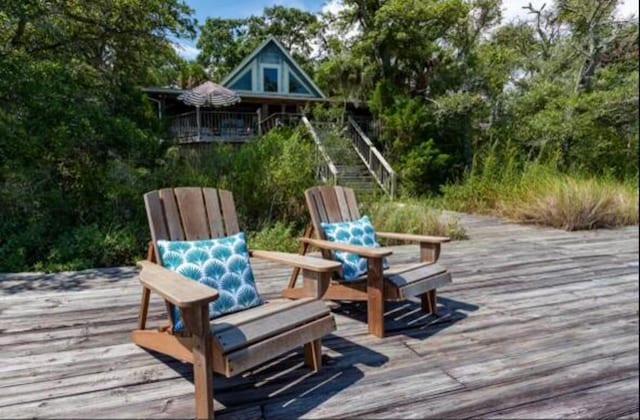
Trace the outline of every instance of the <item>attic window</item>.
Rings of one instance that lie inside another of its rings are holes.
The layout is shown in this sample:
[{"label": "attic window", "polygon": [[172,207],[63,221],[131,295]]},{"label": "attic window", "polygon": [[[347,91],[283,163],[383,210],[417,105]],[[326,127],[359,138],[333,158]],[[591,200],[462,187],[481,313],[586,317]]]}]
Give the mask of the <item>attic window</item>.
[{"label": "attic window", "polygon": [[252,90],[252,72],[253,71],[249,70],[239,79],[231,86],[231,89],[235,90],[250,91]]},{"label": "attic window", "polygon": [[263,68],[263,92],[278,92],[278,68]]},{"label": "attic window", "polygon": [[309,94],[309,92],[293,73],[289,73],[289,93],[304,94]]}]

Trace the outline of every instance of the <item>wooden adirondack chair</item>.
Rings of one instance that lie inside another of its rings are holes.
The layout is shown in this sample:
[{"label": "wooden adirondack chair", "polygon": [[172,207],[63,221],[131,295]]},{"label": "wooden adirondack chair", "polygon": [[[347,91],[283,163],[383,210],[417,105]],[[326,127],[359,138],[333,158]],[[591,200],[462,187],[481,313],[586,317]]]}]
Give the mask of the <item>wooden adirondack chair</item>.
[{"label": "wooden adirondack chair", "polygon": [[[332,271],[339,269],[340,264],[319,259],[277,252],[252,251],[253,257],[290,265],[302,270],[308,298],[298,301],[279,299],[250,309],[209,320],[209,303],[218,297],[218,291],[165,269],[158,262],[158,250],[156,244],[158,240],[200,240],[228,236],[239,232],[233,197],[230,192],[208,188],[177,188],[148,192],[144,197],[152,239],[148,260],[137,264],[141,269],[139,279],[143,287],[138,329],[132,333],[132,339],[138,345],[193,364],[197,418],[213,418],[213,399],[212,376],[215,371],[229,378],[304,344],[304,361],[316,371],[321,367],[321,338],[336,329],[335,321],[326,304],[317,298],[328,285]],[[151,291],[158,293],[165,301],[169,316],[169,324],[158,330],[145,329],[150,295]],[[174,333],[172,314],[174,305],[180,308],[187,333]]]},{"label": "wooden adirondack chair", "polygon": [[[347,251],[368,259],[368,273],[354,282],[344,282],[340,278],[333,280],[322,297],[327,300],[368,301],[368,325],[370,333],[380,337],[384,337],[384,302],[405,300],[412,297],[420,297],[422,309],[427,313],[437,315],[436,288],[451,282],[451,276],[444,267],[436,263],[440,254],[441,243],[448,242],[450,238],[397,233],[376,232],[377,237],[419,243],[420,247],[420,262],[406,265],[399,265],[383,271],[383,258],[392,254],[392,249],[347,245],[327,241],[321,223],[329,223],[353,221],[361,218],[353,189],[337,186],[318,186],[309,189],[304,193],[311,217],[311,226],[302,239],[301,254],[306,254],[310,246],[320,249],[324,258],[333,261],[332,251]],[[295,287],[300,270],[294,268],[288,287],[282,295],[289,298],[302,298],[310,295],[304,288]],[[311,238],[315,234],[317,238]]]}]

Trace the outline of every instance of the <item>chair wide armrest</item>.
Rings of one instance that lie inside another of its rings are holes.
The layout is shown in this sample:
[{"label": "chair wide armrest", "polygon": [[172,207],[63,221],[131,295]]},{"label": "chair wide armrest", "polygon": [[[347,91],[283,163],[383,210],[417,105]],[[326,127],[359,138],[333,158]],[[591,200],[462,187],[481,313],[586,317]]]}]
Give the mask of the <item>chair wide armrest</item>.
[{"label": "chair wide armrest", "polygon": [[157,293],[176,306],[183,308],[201,306],[215,300],[219,297],[218,291],[209,287],[187,278],[177,273],[149,261],[140,261],[136,264],[141,271],[139,275],[139,280],[143,286]]},{"label": "chair wide armrest", "polygon": [[438,244],[451,241],[449,237],[432,236],[428,236],[411,234],[398,233],[384,232],[376,232],[376,236],[382,238],[391,239],[410,242],[421,243],[429,243]]},{"label": "chair wide armrest", "polygon": [[371,247],[350,245],[318,239],[308,238],[300,238],[300,241],[304,242],[321,249],[346,252],[355,254],[365,258],[382,258],[390,255],[394,252],[392,249],[383,247],[377,248]]},{"label": "chair wide armrest", "polygon": [[332,272],[340,269],[341,265],[339,262],[331,261],[319,258],[309,257],[289,253],[270,251],[254,250],[250,252],[253,257],[279,263],[285,264],[294,267],[298,267],[302,269],[320,273]]}]

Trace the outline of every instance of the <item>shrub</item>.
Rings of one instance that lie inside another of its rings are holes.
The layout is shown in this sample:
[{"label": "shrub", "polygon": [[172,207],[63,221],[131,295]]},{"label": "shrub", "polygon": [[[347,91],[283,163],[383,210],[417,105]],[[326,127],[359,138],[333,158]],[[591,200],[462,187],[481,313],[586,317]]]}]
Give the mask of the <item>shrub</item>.
[{"label": "shrub", "polygon": [[316,184],[315,173],[314,148],[299,131],[287,129],[272,131],[258,141],[242,146],[234,158],[231,170],[222,183],[234,192],[239,211],[249,228],[255,228],[278,221],[303,225],[308,219],[303,193],[306,189]]},{"label": "shrub", "polygon": [[447,180],[444,177],[450,164],[450,156],[446,154],[442,154],[435,145],[434,140],[430,140],[422,143],[414,148],[408,153],[401,171],[402,187],[410,192],[417,193],[422,193],[435,190]]},{"label": "shrub", "polygon": [[296,253],[299,247],[298,237],[302,236],[292,225],[277,221],[274,225],[265,227],[259,231],[251,233],[248,238],[250,249],[259,249],[273,251],[289,252]]},{"label": "shrub", "polygon": [[108,267],[116,265],[131,265],[142,256],[142,245],[137,238],[136,232],[126,227],[118,227],[106,228],[94,224],[87,226],[80,226],[60,236],[52,246],[46,258],[36,263],[34,267],[39,271],[69,271],[82,269],[90,267]]}]

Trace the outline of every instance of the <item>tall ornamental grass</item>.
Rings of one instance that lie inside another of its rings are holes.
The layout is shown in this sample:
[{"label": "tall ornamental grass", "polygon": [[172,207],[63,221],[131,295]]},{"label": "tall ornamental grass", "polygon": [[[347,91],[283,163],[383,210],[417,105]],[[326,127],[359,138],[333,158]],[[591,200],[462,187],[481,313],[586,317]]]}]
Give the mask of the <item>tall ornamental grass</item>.
[{"label": "tall ornamental grass", "polygon": [[507,152],[501,155],[496,152],[494,147],[484,158],[476,158],[473,169],[462,183],[444,186],[440,202],[442,206],[453,210],[502,216],[518,222],[549,226],[571,231],[588,229],[609,228],[638,224],[638,179],[623,181],[610,177],[601,177],[597,178],[576,173],[562,173],[553,162],[543,162],[537,161],[519,162],[515,157],[515,153]]}]

